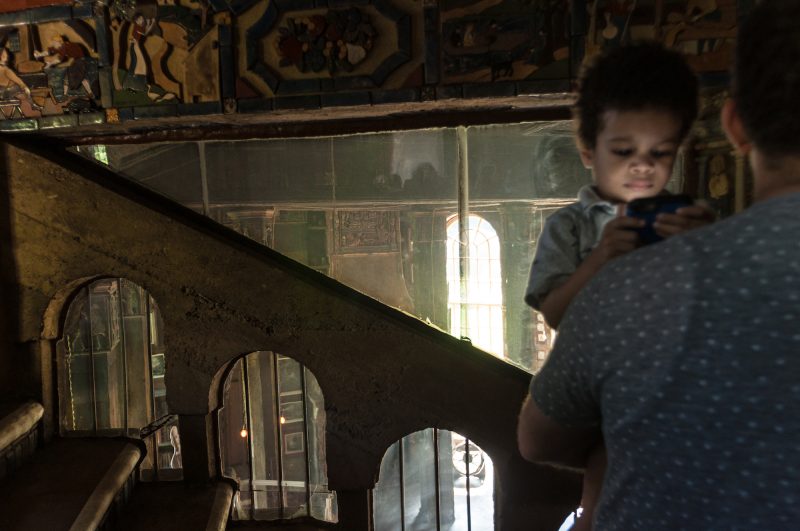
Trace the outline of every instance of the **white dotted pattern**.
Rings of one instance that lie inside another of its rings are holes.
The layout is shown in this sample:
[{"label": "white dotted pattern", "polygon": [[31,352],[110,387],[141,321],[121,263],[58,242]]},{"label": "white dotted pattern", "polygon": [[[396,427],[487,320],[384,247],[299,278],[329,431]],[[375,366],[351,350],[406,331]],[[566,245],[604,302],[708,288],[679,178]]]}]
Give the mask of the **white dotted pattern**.
[{"label": "white dotted pattern", "polygon": [[553,353],[531,384],[532,395],[543,412],[567,426],[602,425],[609,463],[595,521],[595,530],[637,530],[720,529],[775,530],[800,526],[800,322],[800,193],[761,202],[741,215],[643,249],[612,262],[574,300],[563,321]]}]

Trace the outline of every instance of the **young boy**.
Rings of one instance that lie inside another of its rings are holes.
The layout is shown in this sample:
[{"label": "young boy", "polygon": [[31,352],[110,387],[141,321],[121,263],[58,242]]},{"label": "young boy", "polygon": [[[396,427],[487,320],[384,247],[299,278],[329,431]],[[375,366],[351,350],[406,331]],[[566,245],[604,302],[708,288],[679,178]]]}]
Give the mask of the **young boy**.
[{"label": "young boy", "polygon": [[[656,196],[661,193],[670,177],[679,146],[685,138],[697,113],[697,80],[679,53],[666,50],[656,43],[642,43],[613,49],[602,55],[585,70],[580,80],[574,115],[578,126],[576,140],[583,163],[593,171],[594,185],[580,189],[578,202],[561,209],[549,217],[540,237],[525,296],[526,303],[541,312],[550,326],[557,327],[570,301],[597,271],[612,258],[628,253],[638,246],[637,234],[632,230],[644,225],[640,220],[618,215],[625,204],[636,198]],[[709,222],[709,210],[698,206],[682,208],[675,214],[660,214],[655,229],[663,236],[669,236]]]},{"label": "young boy", "polygon": [[[642,43],[613,49],[599,56],[584,72],[580,80],[574,116],[578,126],[576,142],[584,165],[592,169],[594,184],[580,189],[578,202],[560,209],[548,218],[539,241],[525,296],[526,303],[541,312],[550,326],[557,327],[570,302],[586,283],[609,261],[636,249],[640,243],[635,229],[644,226],[643,220],[623,216],[625,205],[634,199],[661,195],[671,175],[677,152],[697,114],[697,79],[681,56],[654,43]],[[573,529],[590,529],[593,507],[600,490],[605,461],[605,452],[601,443],[589,460],[584,478],[583,513]],[[660,236],[667,237],[710,222],[714,217],[708,209],[695,205],[679,209],[675,214],[659,214],[653,227]]]}]

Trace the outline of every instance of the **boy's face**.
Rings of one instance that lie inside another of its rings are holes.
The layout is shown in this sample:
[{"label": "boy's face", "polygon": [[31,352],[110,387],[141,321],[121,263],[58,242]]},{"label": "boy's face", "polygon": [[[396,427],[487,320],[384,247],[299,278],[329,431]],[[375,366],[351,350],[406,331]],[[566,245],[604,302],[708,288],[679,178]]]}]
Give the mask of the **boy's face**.
[{"label": "boy's face", "polygon": [[601,129],[597,136],[595,149],[581,149],[580,154],[585,166],[592,169],[596,186],[600,196],[609,201],[626,203],[637,198],[654,196],[662,191],[670,177],[680,141],[681,120],[668,111],[648,109],[648,110],[627,111],[607,110],[601,118]]}]

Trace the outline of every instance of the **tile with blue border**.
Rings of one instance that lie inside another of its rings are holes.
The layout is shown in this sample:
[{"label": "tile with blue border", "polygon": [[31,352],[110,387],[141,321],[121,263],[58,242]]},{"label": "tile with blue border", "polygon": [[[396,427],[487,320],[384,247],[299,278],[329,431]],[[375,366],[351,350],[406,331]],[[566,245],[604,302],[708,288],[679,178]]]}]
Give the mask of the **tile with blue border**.
[{"label": "tile with blue border", "polygon": [[0,26],[15,25],[25,24],[29,24],[29,15],[27,11],[17,11],[15,12],[0,14]]},{"label": "tile with blue border", "polygon": [[158,105],[154,105],[138,107],[134,107],[134,115],[135,119],[168,117],[177,116],[177,104],[160,104]]},{"label": "tile with blue border", "polygon": [[94,17],[94,12],[92,4],[85,4],[81,5],[77,5],[72,7],[72,18],[90,18]]},{"label": "tile with blue border", "polygon": [[463,89],[462,85],[444,85],[436,87],[436,99],[444,99],[463,98]]},{"label": "tile with blue border", "polygon": [[463,98],[469,98],[496,97],[516,96],[516,88],[514,83],[510,82],[494,82],[496,83],[472,84],[465,84],[463,87]]},{"label": "tile with blue border", "polygon": [[28,10],[29,16],[29,23],[34,24],[54,21],[67,20],[72,18],[72,8],[69,6],[50,6]]},{"label": "tile with blue border", "polygon": [[241,99],[237,100],[237,108],[239,112],[246,113],[255,113],[259,112],[270,111],[274,109],[273,100],[270,98],[250,98],[246,99]]},{"label": "tile with blue border", "polygon": [[397,21],[396,27],[398,38],[398,50],[411,56],[412,38],[412,29],[410,17],[404,16]]},{"label": "tile with blue border", "polygon": [[570,81],[563,79],[561,80],[525,80],[517,82],[517,90],[518,94],[536,94],[559,93],[570,92]]},{"label": "tile with blue border", "polygon": [[410,56],[408,54],[401,52],[396,52],[385,59],[373,72],[370,77],[376,86],[381,86],[388,76],[401,66],[410,60]]},{"label": "tile with blue border", "polygon": [[301,79],[299,80],[282,80],[278,85],[276,92],[279,95],[297,95],[302,94],[315,93],[320,91],[320,83],[318,79]]},{"label": "tile with blue border", "polygon": [[5,131],[30,131],[37,130],[38,124],[36,119],[21,119],[19,120],[4,120],[0,121],[0,130]]},{"label": "tile with blue border", "polygon": [[106,117],[105,112],[89,112],[87,113],[82,113],[78,114],[78,125],[94,125],[106,123]]},{"label": "tile with blue border", "polygon": [[284,96],[274,98],[274,106],[275,110],[307,109],[317,109],[321,107],[320,96]]},{"label": "tile with blue border", "polygon": [[181,103],[177,105],[177,114],[180,116],[193,116],[211,114],[218,114],[222,112],[222,104],[218,101],[208,101],[210,102],[190,103]]},{"label": "tile with blue border", "polygon": [[126,107],[118,109],[118,114],[120,121],[129,121],[134,119],[134,107]]},{"label": "tile with blue border", "polygon": [[69,127],[74,127],[78,125],[78,114],[62,114],[64,115],[45,116],[38,119],[39,123],[39,129],[51,129]]},{"label": "tile with blue border", "polygon": [[[245,12],[252,6],[263,0],[227,0],[225,3],[227,4],[227,8],[231,10],[234,15],[239,15]],[[220,0],[210,0],[216,3],[220,3]],[[216,11],[223,11],[226,9],[219,9]]]},{"label": "tile with blue border", "polygon": [[365,76],[345,76],[347,77],[335,78],[333,80],[333,90],[339,91],[343,90],[366,89],[373,89],[377,87],[372,78]]},{"label": "tile with blue border", "polygon": [[375,0],[374,7],[383,15],[391,20],[397,21],[408,14],[401,10],[386,0]]},{"label": "tile with blue border", "polygon": [[256,74],[269,86],[272,91],[276,90],[279,83],[279,80],[272,72],[264,63],[258,62],[251,69],[252,72]]},{"label": "tile with blue border", "polygon": [[403,103],[419,101],[420,99],[420,94],[418,89],[412,89],[388,90],[376,90],[371,92],[372,98],[372,102],[375,104],[390,103]]}]

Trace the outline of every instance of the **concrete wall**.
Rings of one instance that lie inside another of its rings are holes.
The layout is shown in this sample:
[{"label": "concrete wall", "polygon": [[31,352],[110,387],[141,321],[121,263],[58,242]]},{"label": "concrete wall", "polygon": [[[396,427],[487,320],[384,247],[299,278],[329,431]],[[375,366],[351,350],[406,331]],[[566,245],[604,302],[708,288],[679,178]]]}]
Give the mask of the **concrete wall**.
[{"label": "concrete wall", "polygon": [[2,172],[9,187],[10,226],[16,270],[4,259],[3,278],[16,285],[16,293],[3,294],[4,301],[19,301],[19,321],[10,351],[0,352],[0,373],[7,378],[13,360],[24,359],[23,378],[15,377],[7,395],[29,395],[44,401],[51,434],[56,416],[52,356],[69,296],[82,284],[103,276],[124,277],[146,288],[160,305],[166,329],[168,397],[171,411],[181,416],[185,474],[188,479],[203,479],[218,472],[213,422],[222,370],[231,359],[255,350],[271,350],[297,359],[316,375],[324,393],[327,417],[327,465],[331,488],[339,492],[343,523],[352,517],[347,507],[363,507],[363,496],[374,483],[382,456],[389,445],[406,434],[429,427],[454,430],[472,439],[491,455],[499,477],[496,489],[498,529],[554,529],[577,500],[576,476],[526,464],[517,453],[515,439],[516,414],[527,389],[529,375],[442,332],[336,282],[81,159],[43,149],[4,144]]}]

